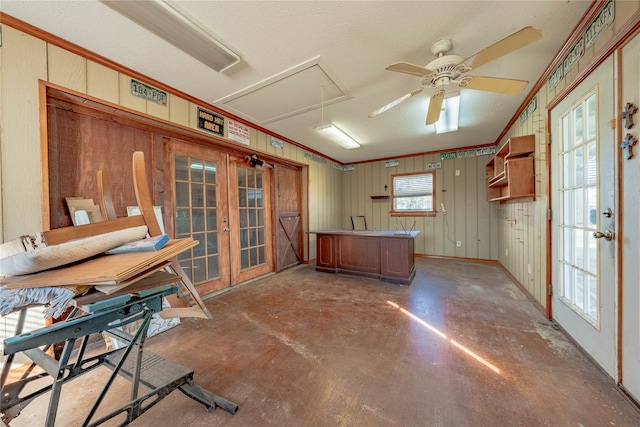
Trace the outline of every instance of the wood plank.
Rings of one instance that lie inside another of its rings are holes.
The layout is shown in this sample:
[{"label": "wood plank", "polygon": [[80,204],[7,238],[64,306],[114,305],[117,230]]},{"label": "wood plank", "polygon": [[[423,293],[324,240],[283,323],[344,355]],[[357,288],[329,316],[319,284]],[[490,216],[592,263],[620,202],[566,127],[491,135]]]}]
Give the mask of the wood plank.
[{"label": "wood plank", "polygon": [[45,231],[42,233],[48,246],[60,244],[72,240],[90,237],[97,235],[128,228],[146,225],[142,216],[138,216],[120,218],[110,221],[106,221],[95,223],[71,227],[66,227]]},{"label": "wood plank", "polygon": [[0,285],[6,285],[9,289],[90,284],[119,284],[147,270],[155,267],[172,258],[182,252],[197,245],[199,243],[192,239],[171,240],[165,247],[157,251],[100,256],[91,260],[63,268],[49,270],[36,274],[21,276],[11,276],[0,280]]},{"label": "wood plank", "polygon": [[146,224],[149,230],[149,234],[151,237],[160,235],[162,232],[155,215],[151,193],[150,194],[144,158],[144,153],[140,151],[136,151],[133,155],[133,177],[134,187],[137,203]]}]

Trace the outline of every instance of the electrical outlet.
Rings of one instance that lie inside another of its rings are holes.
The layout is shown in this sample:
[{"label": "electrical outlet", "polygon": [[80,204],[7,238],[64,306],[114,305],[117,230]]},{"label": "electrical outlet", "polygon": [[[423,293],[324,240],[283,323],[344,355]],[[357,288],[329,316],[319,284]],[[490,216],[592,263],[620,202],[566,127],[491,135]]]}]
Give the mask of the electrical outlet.
[{"label": "electrical outlet", "polygon": [[531,264],[528,264],[528,274],[531,275],[532,273]]},{"label": "electrical outlet", "polygon": [[505,249],[505,253],[508,258],[508,249]]},{"label": "electrical outlet", "polygon": [[461,175],[461,171],[459,170],[455,170],[455,176],[459,176]]},{"label": "electrical outlet", "polygon": [[461,247],[462,246],[462,242],[460,241],[456,241],[456,245],[457,247]]}]

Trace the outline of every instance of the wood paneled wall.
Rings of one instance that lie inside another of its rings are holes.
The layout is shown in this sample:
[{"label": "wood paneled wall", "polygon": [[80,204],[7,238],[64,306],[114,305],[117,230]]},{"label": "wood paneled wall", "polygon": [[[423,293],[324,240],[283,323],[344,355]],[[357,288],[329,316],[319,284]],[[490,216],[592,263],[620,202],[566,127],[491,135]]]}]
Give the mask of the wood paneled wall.
[{"label": "wood paneled wall", "polygon": [[[640,7],[640,1],[616,1],[614,5],[615,9],[615,21],[596,40],[593,45],[586,49],[578,64],[568,71],[555,88],[549,89],[546,82],[537,93],[537,108],[525,122],[521,123],[517,120],[508,131],[500,145],[510,137],[531,134],[536,134],[535,171],[535,187],[536,197],[534,202],[502,204],[497,213],[497,220],[499,235],[499,261],[520,283],[543,308],[547,309],[547,288],[546,263],[548,244],[546,233],[548,213],[548,182],[546,168],[547,157],[549,152],[548,137],[546,133],[547,127],[556,125],[547,123],[547,106],[566,88],[573,83],[580,72],[589,67],[592,60],[635,14]],[[559,167],[554,158],[550,158],[550,168]]]},{"label": "wood paneled wall", "polygon": [[[47,228],[46,217],[47,202],[43,203],[43,181],[47,177],[42,165],[47,150],[42,151],[40,128],[41,99],[39,99],[39,81],[48,82],[97,99],[179,125],[197,129],[197,109],[199,105],[169,93],[167,105],[163,106],[134,96],[130,92],[130,76],[121,73],[3,24],[3,41],[0,53],[3,77],[0,81],[0,131],[2,182],[0,241],[4,242],[25,234],[32,234]],[[303,198],[309,209],[304,221],[305,231],[323,228],[336,228],[342,201],[341,172],[334,168],[332,161],[319,161],[305,156],[305,150],[285,141],[282,148],[272,147],[269,135],[257,130],[250,129],[250,149],[308,165],[303,175],[308,179],[303,185],[307,191]],[[315,240],[305,246],[305,259],[315,258]]]},{"label": "wood paneled wall", "polygon": [[[488,203],[486,197],[485,166],[490,156],[468,157],[441,161],[438,153],[398,159],[398,166],[387,168],[384,161],[364,163],[355,165],[355,170],[343,172],[343,209],[341,217],[341,228],[351,229],[350,215],[365,215],[368,229],[383,230],[402,230],[403,225],[406,229],[411,228],[415,219],[415,229],[421,231],[415,242],[415,253],[419,254],[481,259],[498,259],[498,229],[496,219],[497,205]],[[391,195],[391,175],[404,173],[425,171],[428,164],[441,162],[441,169],[435,169],[435,200],[437,213],[436,217],[395,217],[390,215],[391,199],[371,199],[371,196]],[[445,205],[446,215],[442,212],[441,203]],[[459,241],[461,246],[455,244]]]}]

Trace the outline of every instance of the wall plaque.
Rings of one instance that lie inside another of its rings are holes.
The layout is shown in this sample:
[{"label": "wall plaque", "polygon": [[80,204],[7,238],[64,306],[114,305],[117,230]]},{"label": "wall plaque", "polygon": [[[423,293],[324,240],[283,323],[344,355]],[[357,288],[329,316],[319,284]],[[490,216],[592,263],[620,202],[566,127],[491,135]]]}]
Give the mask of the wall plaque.
[{"label": "wall plaque", "polygon": [[131,94],[149,101],[165,106],[167,105],[167,93],[138,81],[134,79],[131,79]]},{"label": "wall plaque", "polygon": [[217,134],[217,135],[224,136],[224,118],[221,116],[198,107],[198,128]]}]

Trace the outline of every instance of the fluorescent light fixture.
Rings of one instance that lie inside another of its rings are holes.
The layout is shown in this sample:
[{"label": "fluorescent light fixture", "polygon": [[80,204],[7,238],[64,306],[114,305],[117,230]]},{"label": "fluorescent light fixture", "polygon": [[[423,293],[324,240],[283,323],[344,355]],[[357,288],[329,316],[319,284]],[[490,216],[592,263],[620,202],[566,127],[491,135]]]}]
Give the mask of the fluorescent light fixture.
[{"label": "fluorescent light fixture", "polygon": [[341,146],[346,149],[351,149],[360,147],[360,144],[355,141],[355,140],[338,128],[332,124],[326,124],[328,125],[317,126],[315,129],[326,137],[330,139]]},{"label": "fluorescent light fixture", "polygon": [[127,1],[107,0],[99,0],[103,3],[143,27],[152,32],[174,46],[218,72],[223,72],[241,61],[239,56],[191,20],[162,0]]},{"label": "fluorescent light fixture", "polygon": [[448,94],[443,101],[441,114],[440,114],[439,119],[435,124],[436,133],[439,134],[458,130],[459,114],[460,94],[457,92],[453,92]]}]

